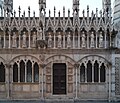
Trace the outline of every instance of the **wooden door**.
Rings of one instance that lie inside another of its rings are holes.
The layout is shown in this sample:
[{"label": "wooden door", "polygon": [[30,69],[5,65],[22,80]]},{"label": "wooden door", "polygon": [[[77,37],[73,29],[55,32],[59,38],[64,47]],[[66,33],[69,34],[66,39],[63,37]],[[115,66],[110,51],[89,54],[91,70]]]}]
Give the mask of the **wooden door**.
[{"label": "wooden door", "polygon": [[53,64],[53,94],[62,95],[62,94],[66,94],[66,64],[64,63],[57,63]]}]

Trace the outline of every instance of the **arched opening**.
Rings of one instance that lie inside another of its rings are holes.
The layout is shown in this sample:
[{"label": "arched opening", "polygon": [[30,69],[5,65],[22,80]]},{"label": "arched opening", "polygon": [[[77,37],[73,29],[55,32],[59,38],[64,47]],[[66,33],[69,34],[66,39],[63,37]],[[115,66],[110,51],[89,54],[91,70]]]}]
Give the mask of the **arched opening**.
[{"label": "arched opening", "polygon": [[105,82],[106,78],[105,76],[106,72],[104,63],[103,62],[100,68],[100,82]]},{"label": "arched opening", "polygon": [[92,82],[92,66],[91,61],[88,61],[87,66],[87,82]]},{"label": "arched opening", "polygon": [[3,63],[1,61],[0,68],[0,82],[5,82],[5,67]]},{"label": "arched opening", "polygon": [[80,80],[81,82],[85,82],[85,67],[83,63],[82,64],[80,67]]},{"label": "arched opening", "polygon": [[28,60],[27,65],[27,82],[32,82],[32,64],[30,60]]},{"label": "arched opening", "polygon": [[94,82],[98,82],[99,80],[99,65],[97,61],[95,61],[94,66]]},{"label": "arched opening", "polygon": [[39,82],[39,66],[36,62],[34,65],[34,82]]},{"label": "arched opening", "polygon": [[20,82],[25,82],[25,64],[23,60],[20,62]]},{"label": "arched opening", "polygon": [[13,68],[13,82],[18,82],[18,67],[17,63],[14,63]]}]

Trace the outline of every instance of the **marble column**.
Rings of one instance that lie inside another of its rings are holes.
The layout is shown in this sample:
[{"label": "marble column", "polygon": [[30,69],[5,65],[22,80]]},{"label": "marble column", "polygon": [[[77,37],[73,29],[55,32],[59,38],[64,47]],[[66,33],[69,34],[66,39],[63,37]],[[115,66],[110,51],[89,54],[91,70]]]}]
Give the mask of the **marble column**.
[{"label": "marble column", "polygon": [[40,66],[42,70],[41,78],[42,82],[41,80],[42,87],[41,85],[42,89],[41,87],[42,96],[41,94],[41,99],[44,99],[44,95],[45,89],[44,84],[45,86],[44,82],[45,84],[45,76],[44,78],[45,74],[44,76],[45,72],[44,74],[46,65],[44,64],[40,64]]},{"label": "marble column", "polygon": [[10,31],[8,32],[9,36],[9,47],[8,47],[10,50],[11,46],[11,35],[10,34],[11,32]]},{"label": "marble column", "polygon": [[28,31],[29,41],[28,49],[29,48],[30,50],[31,46],[31,35],[30,31]]},{"label": "marble column", "polygon": [[6,48],[6,35],[4,30],[4,43],[3,48]]},{"label": "marble column", "polygon": [[63,31],[63,49],[65,49],[65,31]]},{"label": "marble column", "polygon": [[54,50],[56,47],[56,32],[54,32]]},{"label": "marble column", "polygon": [[5,66],[6,74],[5,72],[6,78],[6,89],[7,95],[7,99],[10,99],[10,95],[11,87],[10,89],[11,78],[10,71],[11,65],[9,64],[5,64]]},{"label": "marble column", "polygon": [[79,64],[77,62],[74,66],[75,70],[75,99],[78,99],[78,72]]}]

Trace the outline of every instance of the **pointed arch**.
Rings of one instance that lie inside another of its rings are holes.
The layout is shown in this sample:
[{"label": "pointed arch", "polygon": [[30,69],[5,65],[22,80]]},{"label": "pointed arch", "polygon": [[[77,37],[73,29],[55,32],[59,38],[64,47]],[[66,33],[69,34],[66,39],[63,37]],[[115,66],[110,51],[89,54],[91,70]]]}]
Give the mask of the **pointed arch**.
[{"label": "pointed arch", "polygon": [[80,82],[85,82],[85,66],[83,62],[80,67]]},{"label": "pointed arch", "polygon": [[[107,70],[111,69],[111,63],[107,60],[104,58],[100,56],[96,55],[90,55],[85,57],[83,57],[79,62],[78,60],[78,64],[80,64],[80,82],[88,82],[86,83],[93,82],[93,83],[96,82],[94,83],[106,82],[107,78],[106,79],[107,75],[107,72],[105,71],[109,71]],[[85,80],[84,79],[82,76],[82,74],[83,76],[85,71]],[[82,72],[81,70],[82,67]],[[84,69],[85,67],[85,70]]]},{"label": "pointed arch", "polygon": [[95,62],[97,60],[100,65],[102,61],[103,64],[104,62],[105,67],[110,68],[107,66],[112,64],[108,61],[108,60],[101,56],[97,55],[88,55],[84,57],[79,60],[78,59],[78,63],[81,63],[79,64],[84,63],[85,63],[89,60],[95,60],[92,62]]},{"label": "pointed arch", "polygon": [[39,82],[39,67],[38,63],[35,63],[34,66],[34,82]]},{"label": "pointed arch", "polygon": [[92,64],[90,60],[89,60],[87,64],[87,82],[92,82]]},{"label": "pointed arch", "polygon": [[61,61],[61,60],[65,62],[69,62],[70,64],[74,66],[74,65],[76,62],[70,57],[66,55],[55,55],[48,57],[45,61],[46,65],[50,64],[51,62],[60,61]]},{"label": "pointed arch", "polygon": [[94,64],[94,82],[99,82],[99,65],[97,59]]},{"label": "pointed arch", "polygon": [[5,67],[2,61],[0,64],[0,82],[5,82]]},{"label": "pointed arch", "polygon": [[13,82],[18,82],[18,64],[15,62],[13,66]]},{"label": "pointed arch", "polygon": [[32,82],[32,63],[29,59],[26,64],[27,76],[27,82]]},{"label": "pointed arch", "polygon": [[20,82],[25,82],[25,63],[22,59],[20,62]]},{"label": "pointed arch", "polygon": [[105,74],[106,74],[105,66],[103,62],[102,65],[100,67],[100,82],[105,82],[106,78]]}]

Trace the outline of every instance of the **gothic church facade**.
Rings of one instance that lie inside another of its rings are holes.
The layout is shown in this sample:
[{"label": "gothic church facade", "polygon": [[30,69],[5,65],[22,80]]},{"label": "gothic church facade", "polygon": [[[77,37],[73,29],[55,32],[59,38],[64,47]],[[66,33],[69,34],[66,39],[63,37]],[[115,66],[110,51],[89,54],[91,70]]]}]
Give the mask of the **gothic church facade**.
[{"label": "gothic church facade", "polygon": [[65,7],[63,7],[63,14],[62,18],[59,11],[58,16],[56,16],[56,8],[54,8],[54,15],[55,16],[51,17],[51,11],[49,11],[49,17],[46,17],[46,0],[39,0],[39,17],[35,17],[35,11],[32,18],[30,15],[30,6],[28,9],[28,17],[25,16],[25,11],[21,18],[21,9],[19,6],[19,15],[20,16],[16,17],[16,12],[12,13],[12,8],[11,4],[13,4],[12,0],[4,0],[4,17],[0,17],[0,99],[16,100],[23,99],[41,100],[45,99],[54,100],[58,99],[59,100],[98,100],[119,100],[120,98],[120,54],[118,46],[119,44],[119,40],[117,43],[116,34],[112,24],[111,11],[111,0],[103,0],[103,10],[98,13],[98,9],[90,14],[89,10],[89,6],[87,6],[86,16],[84,9],[80,18],[79,12],[79,8],[80,0],[73,0],[73,17],[70,16],[70,10],[68,10],[68,15],[69,16],[65,17]]}]

